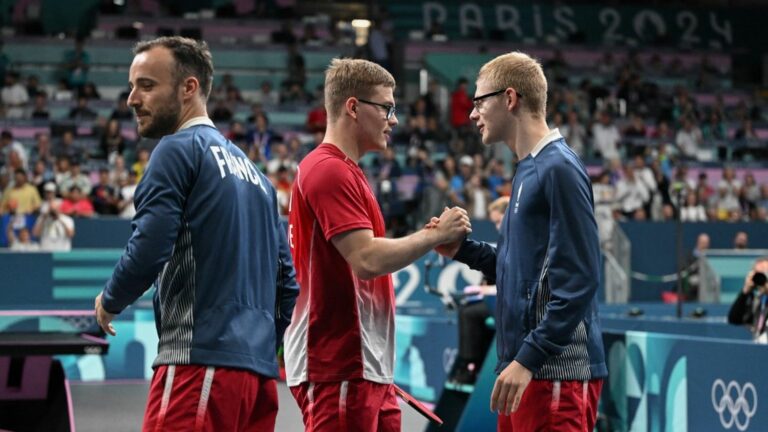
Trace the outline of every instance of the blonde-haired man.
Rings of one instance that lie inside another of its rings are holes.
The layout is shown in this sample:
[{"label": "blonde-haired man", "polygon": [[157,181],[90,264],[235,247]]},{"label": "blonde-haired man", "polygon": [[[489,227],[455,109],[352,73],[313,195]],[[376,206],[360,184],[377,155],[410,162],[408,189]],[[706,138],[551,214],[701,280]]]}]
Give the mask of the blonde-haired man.
[{"label": "blonde-haired man", "polygon": [[390,273],[403,268],[439,244],[458,241],[471,231],[467,214],[461,208],[448,209],[441,215],[438,229],[426,229],[400,239],[386,239],[383,216],[358,161],[367,152],[385,150],[392,128],[398,124],[395,114],[394,79],[384,68],[365,60],[335,59],[326,72],[325,90],[328,124],[322,144],[302,160],[292,191],[289,215],[289,240],[301,289],[291,324],[286,333],[285,352],[287,382],[303,413],[306,431],[400,431],[400,413],[393,387],[394,343],[394,293]]},{"label": "blonde-haired man", "polygon": [[545,118],[547,83],[540,64],[524,53],[514,52],[496,57],[482,67],[478,76],[473,110],[470,116],[479,129],[484,145],[502,141],[519,157],[511,199],[501,229],[497,247],[469,240],[439,247],[437,251],[483,272],[487,279],[496,281],[498,293],[496,317],[498,350],[497,378],[491,397],[491,410],[499,412],[498,430],[503,431],[580,431],[593,429],[602,380],[607,374],[595,296],[599,282],[599,247],[590,180],[582,163],[557,130],[549,130]]}]

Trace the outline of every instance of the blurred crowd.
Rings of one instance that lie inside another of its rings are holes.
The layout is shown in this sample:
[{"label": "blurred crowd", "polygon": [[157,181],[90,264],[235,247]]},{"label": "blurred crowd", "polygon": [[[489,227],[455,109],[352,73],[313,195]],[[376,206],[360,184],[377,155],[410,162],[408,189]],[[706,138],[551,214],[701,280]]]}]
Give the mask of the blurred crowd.
[{"label": "blurred crowd", "polygon": [[[699,64],[686,68],[675,59],[665,64],[660,56],[631,54],[619,62],[607,51],[591,70],[579,70],[580,80],[574,84],[571,67],[559,51],[542,63],[550,81],[547,118],[551,128],[558,128],[574,151],[581,156],[593,176],[596,212],[604,237],[615,220],[768,221],[768,145],[758,126],[766,124],[765,101],[759,94],[743,94],[734,101],[723,84],[730,73],[702,56]],[[99,86],[88,80],[89,55],[83,39],[75,39],[73,49],[63,54],[59,83],[41,83],[34,74],[23,78],[8,67],[10,60],[0,51],[0,70],[5,84],[1,90],[2,113],[6,126],[0,137],[0,204],[8,244],[17,248],[43,238],[45,220],[63,221],[55,232],[58,238],[72,238],[71,218],[106,216],[133,217],[133,194],[156,143],[138,138],[126,90],[113,100],[102,100]],[[447,87],[432,79],[424,93],[411,100],[398,100],[398,124],[389,149],[361,162],[382,208],[391,236],[404,235],[447,206],[464,206],[474,219],[487,219],[487,205],[498,197],[509,196],[516,158],[503,143],[483,147],[468,114],[473,110],[472,83],[463,78]],[[320,43],[310,29],[299,39],[287,25],[273,36],[273,42],[287,44],[286,78],[277,89],[266,79],[257,91],[243,92],[226,72],[217,80],[209,101],[208,113],[227,137],[240,146],[276,185],[282,212],[286,213],[297,162],[322,141],[326,120],[322,87],[307,89],[307,73],[301,47]],[[358,53],[389,66],[390,28],[374,26],[369,44]],[[307,118],[300,127],[272,126],[269,115],[278,112],[300,113]],[[695,77],[689,85],[656,85],[659,77]],[[15,139],[13,125],[35,127],[34,138]],[[72,104],[63,119],[52,115],[48,104]],[[702,105],[694,95],[702,92],[715,95]],[[110,107],[108,117],[91,107]],[[88,134],[82,134],[82,124],[89,124]]]}]

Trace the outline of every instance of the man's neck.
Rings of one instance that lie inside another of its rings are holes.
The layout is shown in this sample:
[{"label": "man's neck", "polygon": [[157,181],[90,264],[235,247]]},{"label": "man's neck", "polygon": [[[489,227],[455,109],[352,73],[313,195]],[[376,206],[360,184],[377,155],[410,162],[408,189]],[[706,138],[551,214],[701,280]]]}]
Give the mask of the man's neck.
[{"label": "man's neck", "polygon": [[357,163],[364,152],[362,152],[352,133],[343,133],[337,125],[328,124],[325,135],[323,139],[323,143],[327,143],[335,146],[341,150],[348,158]]},{"label": "man's neck", "polygon": [[549,133],[549,128],[544,120],[540,118],[527,117],[524,121],[518,123],[518,127],[515,133],[507,143],[508,147],[515,152],[519,161],[528,156],[543,137]]},{"label": "man's neck", "polygon": [[176,126],[176,131],[178,131],[180,127],[186,123],[190,120],[197,117],[208,117],[208,116],[205,104],[200,101],[182,107],[182,112],[177,125]]}]

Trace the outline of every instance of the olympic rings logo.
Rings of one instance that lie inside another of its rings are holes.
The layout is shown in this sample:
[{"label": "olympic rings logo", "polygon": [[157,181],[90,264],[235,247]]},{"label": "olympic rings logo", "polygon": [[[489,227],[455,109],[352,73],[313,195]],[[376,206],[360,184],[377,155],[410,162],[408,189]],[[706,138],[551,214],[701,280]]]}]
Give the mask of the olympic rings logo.
[{"label": "olympic rings logo", "polygon": [[739,431],[744,431],[748,428],[750,420],[755,414],[757,410],[757,393],[754,385],[750,381],[741,386],[735,381],[731,381],[726,385],[722,379],[717,379],[713,384],[711,392],[712,403],[715,410],[719,415],[722,426],[726,429],[730,429],[734,424]]}]

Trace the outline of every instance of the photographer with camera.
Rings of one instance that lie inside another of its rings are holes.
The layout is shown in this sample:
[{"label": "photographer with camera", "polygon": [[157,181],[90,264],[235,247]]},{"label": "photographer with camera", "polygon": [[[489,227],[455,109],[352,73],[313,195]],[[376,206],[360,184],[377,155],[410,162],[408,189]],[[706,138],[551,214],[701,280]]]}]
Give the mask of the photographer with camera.
[{"label": "photographer with camera", "polygon": [[75,233],[75,228],[73,219],[68,215],[61,213],[60,208],[61,200],[56,198],[56,185],[50,182],[44,185],[45,200],[40,210],[40,214],[33,229],[33,236],[40,239],[40,249],[43,251],[67,251],[71,250],[72,239]]},{"label": "photographer with camera", "polygon": [[756,260],[751,271],[748,274],[745,279],[744,287],[732,305],[728,315],[728,323],[736,325],[748,325],[753,334],[754,340],[759,343],[768,344],[768,332],[766,332],[766,319],[768,315],[768,265],[768,257],[763,257]]}]

